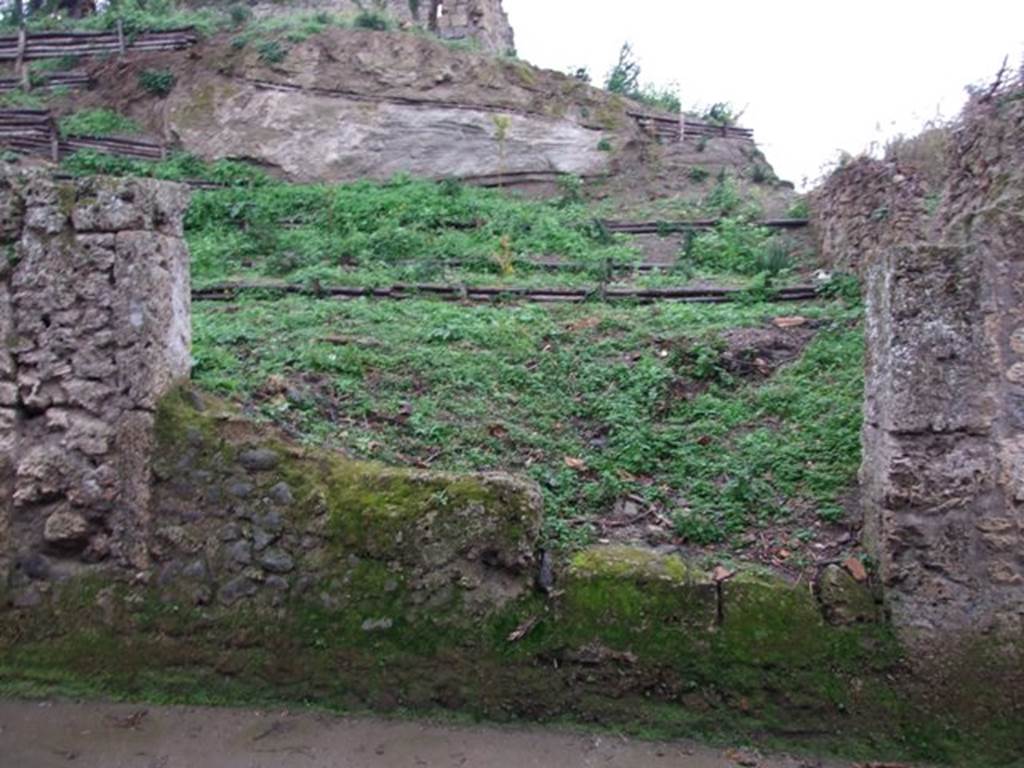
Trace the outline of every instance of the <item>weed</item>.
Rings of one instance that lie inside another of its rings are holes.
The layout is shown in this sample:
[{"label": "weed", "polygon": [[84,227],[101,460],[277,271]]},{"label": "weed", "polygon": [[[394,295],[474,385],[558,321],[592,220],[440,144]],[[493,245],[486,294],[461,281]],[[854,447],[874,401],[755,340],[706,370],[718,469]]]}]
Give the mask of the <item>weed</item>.
[{"label": "weed", "polygon": [[706,169],[699,167],[692,167],[688,172],[688,176],[690,180],[696,183],[702,183],[709,177],[709,173]]},{"label": "weed", "polygon": [[786,214],[787,218],[804,220],[809,218],[810,214],[809,204],[805,197],[801,197],[788,208]]},{"label": "weed", "polygon": [[769,281],[791,268],[791,261],[788,250],[785,245],[776,238],[772,238],[761,247],[757,255],[755,266],[757,273],[766,275]]},{"label": "weed", "polygon": [[703,121],[712,123],[723,126],[733,126],[737,125],[744,111],[737,111],[732,105],[727,102],[718,102],[709,106],[701,112],[700,117]]},{"label": "weed", "polygon": [[259,43],[256,48],[260,61],[269,64],[276,64],[282,62],[286,58],[288,51],[278,40],[266,40]]},{"label": "weed", "polygon": [[597,149],[600,151],[609,152],[613,151],[613,146],[610,140],[606,138],[602,138],[597,145]]},{"label": "weed", "polygon": [[176,79],[173,73],[169,70],[158,70],[146,69],[138,74],[138,81],[141,87],[152,95],[160,97],[167,96],[173,89],[176,83]]},{"label": "weed", "polygon": [[251,20],[253,15],[251,10],[247,6],[240,4],[235,4],[229,7],[228,12],[229,18],[232,24],[236,27],[242,26]]},{"label": "weed", "polygon": [[696,235],[689,255],[698,266],[739,274],[753,275],[763,271],[765,250],[772,235],[771,231],[764,228],[748,224],[736,218],[723,218],[714,230]]},{"label": "weed", "polygon": [[558,205],[563,208],[570,206],[578,205],[583,202],[583,180],[578,176],[567,174],[560,175],[557,182],[560,194]]},{"label": "weed", "polygon": [[19,90],[15,90],[0,94],[0,107],[27,109],[43,109],[46,105],[46,101],[44,97],[37,93],[26,92]]},{"label": "weed", "polygon": [[860,280],[856,275],[845,273],[835,273],[822,285],[818,289],[818,293],[823,296],[841,299],[851,306],[859,305],[862,299],[862,288]]},{"label": "weed", "polygon": [[355,28],[383,31],[389,30],[393,27],[393,23],[388,16],[379,11],[373,10],[362,10],[356,16],[353,22]]}]

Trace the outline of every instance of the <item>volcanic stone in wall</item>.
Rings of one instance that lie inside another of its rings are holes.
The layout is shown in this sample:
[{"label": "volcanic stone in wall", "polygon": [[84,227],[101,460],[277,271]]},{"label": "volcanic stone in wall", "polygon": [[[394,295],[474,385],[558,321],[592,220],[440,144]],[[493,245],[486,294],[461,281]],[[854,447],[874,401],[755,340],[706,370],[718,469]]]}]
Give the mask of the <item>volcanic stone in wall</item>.
[{"label": "volcanic stone in wall", "polygon": [[5,251],[0,284],[0,442],[0,548],[19,561],[42,552],[69,563],[96,562],[110,558],[137,568],[145,567],[153,412],[161,395],[190,371],[190,324],[188,256],[182,237],[182,218],[188,194],[177,185],[145,180],[95,179],[59,182],[39,172],[0,179],[0,235]]}]

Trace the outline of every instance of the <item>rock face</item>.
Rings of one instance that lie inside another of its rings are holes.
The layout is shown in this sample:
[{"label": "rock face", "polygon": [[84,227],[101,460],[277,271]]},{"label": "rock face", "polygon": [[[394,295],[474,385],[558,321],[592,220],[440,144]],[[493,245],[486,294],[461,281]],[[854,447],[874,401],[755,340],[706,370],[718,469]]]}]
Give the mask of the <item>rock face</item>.
[{"label": "rock face", "polygon": [[1020,375],[1024,357],[1024,105],[1020,85],[970,104],[952,137],[941,205],[932,217],[924,216],[916,180],[901,168],[868,159],[839,173],[880,180],[888,175],[892,188],[879,200],[884,184],[866,185],[861,200],[852,186],[845,189],[853,204],[830,204],[825,231],[858,234],[832,238],[841,258],[856,258],[845,250],[860,243],[872,243],[862,252],[866,289],[867,364],[863,467],[866,535],[880,564],[888,605],[896,623],[909,636],[946,637],[995,631],[1020,638],[1024,631],[1024,383]]},{"label": "rock face", "polygon": [[40,173],[0,177],[0,208],[4,213],[0,244],[7,253],[0,264],[0,442],[0,550],[32,553],[43,548],[61,556],[94,560],[114,555],[121,563],[145,566],[149,491],[148,464],[154,409],[160,396],[189,372],[190,332],[188,260],[180,226],[188,194],[179,186],[151,181],[98,179],[59,183]]},{"label": "rock face", "polygon": [[[399,172],[436,179],[486,177],[501,174],[535,174],[556,180],[560,174],[599,175],[613,171],[615,151],[641,140],[639,129],[626,113],[627,102],[558,73],[538,70],[518,61],[453,49],[431,38],[402,32],[333,29],[291,46],[284,61],[270,66],[252,45],[239,50],[220,39],[196,48],[194,60],[166,57],[178,70],[178,86],[165,100],[129,99],[135,106],[127,111],[171,143],[208,160],[224,157],[250,160],[294,181],[350,181],[364,178],[385,179]],[[93,97],[119,103],[125,98],[102,70],[95,73],[99,88]]]}]

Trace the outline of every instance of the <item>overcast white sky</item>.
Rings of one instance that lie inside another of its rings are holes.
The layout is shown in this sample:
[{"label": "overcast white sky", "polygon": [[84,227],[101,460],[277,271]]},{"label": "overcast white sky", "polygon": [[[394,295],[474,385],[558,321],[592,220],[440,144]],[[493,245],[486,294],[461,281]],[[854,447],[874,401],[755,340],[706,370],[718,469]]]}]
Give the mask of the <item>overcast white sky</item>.
[{"label": "overcast white sky", "polygon": [[855,153],[898,132],[913,133],[938,114],[951,118],[960,110],[966,84],[992,79],[1006,55],[1018,67],[1024,54],[1024,0],[972,0],[968,2],[904,0],[841,2],[834,0],[673,0],[627,0],[620,2],[585,0],[503,0],[514,26],[519,56],[539,66],[566,71],[571,67],[588,66],[596,85],[601,85],[624,40],[631,41],[640,61],[643,80],[663,84],[678,82],[684,106],[726,101],[746,110],[741,122],[751,128],[779,175],[800,184],[804,178],[813,180],[840,149]]}]

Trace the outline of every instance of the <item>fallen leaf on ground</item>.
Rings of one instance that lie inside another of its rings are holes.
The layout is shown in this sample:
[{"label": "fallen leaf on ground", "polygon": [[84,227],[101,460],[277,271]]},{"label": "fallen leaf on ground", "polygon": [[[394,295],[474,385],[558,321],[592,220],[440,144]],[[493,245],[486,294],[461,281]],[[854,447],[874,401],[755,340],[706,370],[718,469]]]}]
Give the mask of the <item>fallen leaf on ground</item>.
[{"label": "fallen leaf on ground", "polygon": [[868,576],[866,569],[861,560],[855,557],[850,557],[843,562],[843,566],[857,582],[863,582],[867,580]]},{"label": "fallen leaf on ground", "polygon": [[573,470],[582,472],[587,470],[587,463],[582,459],[574,457],[566,456],[564,460],[565,465]]},{"label": "fallen leaf on ground", "polygon": [[798,327],[806,324],[807,320],[804,316],[780,316],[773,319],[773,324],[777,327],[783,329]]},{"label": "fallen leaf on ground", "polygon": [[138,710],[124,717],[109,716],[111,722],[115,727],[133,729],[137,728],[149,714],[148,710]]},{"label": "fallen leaf on ground", "polygon": [[532,616],[525,620],[510,633],[507,638],[507,642],[517,642],[526,636],[539,622],[539,616]]},{"label": "fallen leaf on ground", "polygon": [[713,569],[712,576],[715,582],[722,582],[730,578],[735,575],[735,571],[731,571],[720,565],[718,565]]}]

